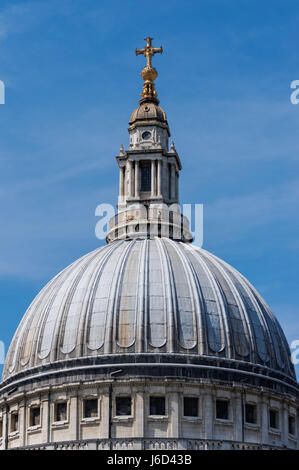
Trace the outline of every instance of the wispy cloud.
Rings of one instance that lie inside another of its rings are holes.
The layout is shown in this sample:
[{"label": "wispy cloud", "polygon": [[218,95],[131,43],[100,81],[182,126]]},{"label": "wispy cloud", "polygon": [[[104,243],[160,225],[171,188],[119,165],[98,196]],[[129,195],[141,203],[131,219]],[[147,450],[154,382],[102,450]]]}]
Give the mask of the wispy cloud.
[{"label": "wispy cloud", "polygon": [[99,169],[103,170],[105,166],[101,160],[100,161],[88,163],[83,163],[79,165],[75,165],[71,168],[52,174],[41,177],[34,178],[21,181],[6,185],[2,185],[0,188],[0,197],[6,198],[5,197],[24,193],[28,191],[37,193],[38,189],[56,185],[79,176],[82,176],[82,174],[87,173],[87,174]]}]

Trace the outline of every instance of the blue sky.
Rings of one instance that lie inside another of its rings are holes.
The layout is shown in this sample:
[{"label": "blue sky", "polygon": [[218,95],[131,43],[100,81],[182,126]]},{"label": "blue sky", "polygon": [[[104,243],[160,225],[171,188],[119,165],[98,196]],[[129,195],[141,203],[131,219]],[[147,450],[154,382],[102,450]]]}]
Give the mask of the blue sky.
[{"label": "blue sky", "polygon": [[102,202],[117,203],[118,173],[115,158],[122,143],[127,147],[128,139],[127,129],[129,116],[137,105],[142,84],[140,74],[145,59],[135,56],[135,47],[143,47],[145,35],[153,36],[155,46],[163,45],[164,54],[153,59],[158,70],[157,89],[162,106],[167,113],[172,135],[183,164],[180,182],[181,202],[204,203],[204,247],[237,268],[256,286],[278,317],[290,342],[299,338],[298,306],[299,302],[298,277],[299,232],[298,213],[299,191],[299,107],[290,103],[290,83],[299,78],[298,33],[299,6],[296,0],[209,0],[149,2],[127,1],[64,0],[0,1],[0,78],[6,84],[6,104],[0,106],[0,275],[1,325],[0,338],[8,346],[15,329],[28,305],[44,284],[72,261],[101,244],[95,237],[95,207]]}]

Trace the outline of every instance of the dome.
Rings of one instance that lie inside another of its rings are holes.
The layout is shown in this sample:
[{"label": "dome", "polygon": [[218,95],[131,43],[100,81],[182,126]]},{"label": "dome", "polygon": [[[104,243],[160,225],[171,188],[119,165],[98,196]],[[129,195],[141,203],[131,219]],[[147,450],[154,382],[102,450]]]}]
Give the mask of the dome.
[{"label": "dome", "polygon": [[183,361],[190,357],[205,358],[209,357],[261,366],[294,379],[294,372],[286,339],[276,319],[268,306],[251,284],[236,270],[209,252],[191,245],[166,238],[118,240],[87,254],[66,268],[45,286],[29,307],[16,332],[7,355],[3,376],[4,380],[15,374],[40,366],[56,364],[67,359],[118,355],[126,353],[140,354],[157,353],[168,355],[179,354]]},{"label": "dome", "polygon": [[137,121],[149,121],[156,120],[161,122],[167,125],[167,118],[166,114],[162,108],[156,104],[152,102],[145,102],[133,111],[128,124],[133,125]]}]

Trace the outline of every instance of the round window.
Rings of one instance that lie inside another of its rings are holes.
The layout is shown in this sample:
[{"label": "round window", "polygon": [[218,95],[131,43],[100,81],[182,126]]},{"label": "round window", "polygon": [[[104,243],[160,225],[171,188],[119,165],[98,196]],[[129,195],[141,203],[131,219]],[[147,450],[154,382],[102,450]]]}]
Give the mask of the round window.
[{"label": "round window", "polygon": [[142,139],[147,140],[151,138],[151,133],[147,131],[146,131],[142,133]]}]

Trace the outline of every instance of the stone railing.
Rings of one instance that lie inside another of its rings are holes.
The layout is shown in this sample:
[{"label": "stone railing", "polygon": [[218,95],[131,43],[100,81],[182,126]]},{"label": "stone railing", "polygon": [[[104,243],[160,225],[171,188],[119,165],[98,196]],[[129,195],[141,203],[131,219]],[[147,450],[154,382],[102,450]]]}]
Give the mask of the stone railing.
[{"label": "stone railing", "polygon": [[181,450],[183,451],[194,450],[262,450],[281,449],[283,448],[268,445],[264,445],[256,443],[248,443],[229,441],[214,440],[194,439],[148,438],[150,439],[138,438],[116,438],[112,439],[96,439],[80,441],[67,441],[35,445],[24,447],[21,449],[36,450],[110,450],[119,451],[124,450],[128,451],[132,450],[173,451]]},{"label": "stone railing", "polygon": [[163,204],[159,206],[147,208],[141,204],[130,207],[112,217],[109,222],[109,230],[106,239],[108,243],[116,239],[135,238],[146,237],[144,238],[164,237],[191,242],[192,240],[192,235],[190,232],[190,223],[187,217],[181,213],[179,207],[176,211]]}]

